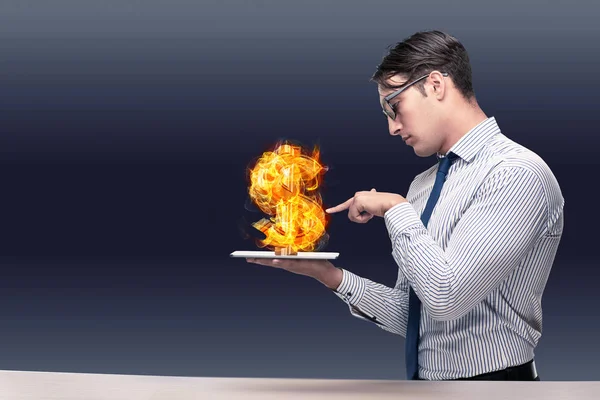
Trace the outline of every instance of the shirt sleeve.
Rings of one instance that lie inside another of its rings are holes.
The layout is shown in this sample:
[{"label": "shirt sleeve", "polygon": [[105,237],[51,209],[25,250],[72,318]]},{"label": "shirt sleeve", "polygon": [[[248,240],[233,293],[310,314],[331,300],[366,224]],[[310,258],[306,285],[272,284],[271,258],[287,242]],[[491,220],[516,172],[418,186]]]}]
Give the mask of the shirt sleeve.
[{"label": "shirt sleeve", "polygon": [[399,273],[396,286],[392,288],[359,276],[342,268],[343,277],[339,287],[333,292],[348,304],[351,314],[357,318],[373,322],[386,331],[405,337],[408,315],[408,281]]},{"label": "shirt sleeve", "polygon": [[501,167],[490,174],[477,191],[471,203],[456,225],[445,250],[432,238],[411,205],[406,202],[393,206],[384,216],[392,244],[392,254],[402,272],[433,319],[445,321],[457,319],[467,314],[507,277],[518,265],[547,228],[548,220],[548,206],[543,183],[534,172],[525,167]]}]

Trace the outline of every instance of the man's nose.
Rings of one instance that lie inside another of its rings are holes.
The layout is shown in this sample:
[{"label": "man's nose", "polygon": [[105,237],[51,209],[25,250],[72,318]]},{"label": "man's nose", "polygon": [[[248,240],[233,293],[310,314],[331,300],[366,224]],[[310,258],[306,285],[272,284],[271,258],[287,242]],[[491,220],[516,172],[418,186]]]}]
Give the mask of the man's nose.
[{"label": "man's nose", "polygon": [[391,136],[397,136],[401,134],[402,126],[402,124],[396,120],[395,121],[388,118],[388,125],[389,131]]}]

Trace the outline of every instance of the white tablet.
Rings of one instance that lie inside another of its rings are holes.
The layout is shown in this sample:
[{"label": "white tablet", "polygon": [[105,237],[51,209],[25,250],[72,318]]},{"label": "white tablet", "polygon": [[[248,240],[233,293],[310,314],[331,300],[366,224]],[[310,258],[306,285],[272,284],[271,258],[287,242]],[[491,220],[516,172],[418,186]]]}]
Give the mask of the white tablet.
[{"label": "white tablet", "polygon": [[274,251],[235,251],[230,254],[231,257],[240,258],[267,258],[290,259],[313,259],[317,260],[330,259],[336,259],[340,254],[336,252],[299,252],[295,255],[276,255]]}]

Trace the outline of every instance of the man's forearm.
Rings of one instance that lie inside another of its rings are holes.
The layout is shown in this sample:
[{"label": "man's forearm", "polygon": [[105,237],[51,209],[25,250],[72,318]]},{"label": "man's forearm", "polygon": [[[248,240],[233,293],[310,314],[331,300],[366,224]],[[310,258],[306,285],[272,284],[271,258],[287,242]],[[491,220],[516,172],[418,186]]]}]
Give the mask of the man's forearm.
[{"label": "man's forearm", "polygon": [[346,270],[341,270],[342,274],[342,281],[334,291],[334,293],[350,306],[350,312],[356,317],[376,323],[380,328],[405,337],[408,312],[408,282],[400,277],[400,275],[395,288],[391,288],[384,285],[359,276]]}]

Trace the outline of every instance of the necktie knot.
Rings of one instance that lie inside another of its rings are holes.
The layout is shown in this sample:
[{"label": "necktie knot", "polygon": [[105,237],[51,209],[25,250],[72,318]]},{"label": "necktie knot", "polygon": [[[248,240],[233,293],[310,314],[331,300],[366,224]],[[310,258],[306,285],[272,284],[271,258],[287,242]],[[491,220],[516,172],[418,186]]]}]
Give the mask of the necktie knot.
[{"label": "necktie knot", "polygon": [[438,172],[443,173],[441,174],[447,175],[447,174],[452,163],[458,159],[459,157],[455,154],[451,152],[441,159],[439,163]]}]

